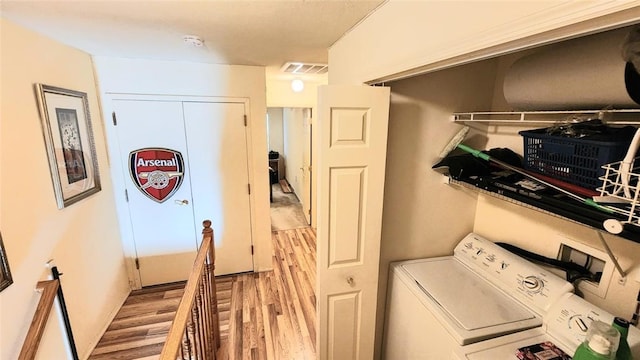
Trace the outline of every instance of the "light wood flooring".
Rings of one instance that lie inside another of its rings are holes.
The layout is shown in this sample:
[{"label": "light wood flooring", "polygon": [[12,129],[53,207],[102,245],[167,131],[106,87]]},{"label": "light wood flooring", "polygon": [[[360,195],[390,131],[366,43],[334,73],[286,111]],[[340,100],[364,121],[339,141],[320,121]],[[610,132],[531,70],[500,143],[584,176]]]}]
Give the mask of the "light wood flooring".
[{"label": "light wood flooring", "polygon": [[[316,233],[309,227],[290,230],[274,231],[271,236],[274,246],[273,271],[216,277],[221,329],[221,346],[218,353],[219,358],[224,360],[265,359],[315,359],[316,320],[315,316],[316,248]],[[179,283],[146,288],[132,292],[93,352],[89,360],[116,359],[157,359],[181,296],[184,283]]]}]

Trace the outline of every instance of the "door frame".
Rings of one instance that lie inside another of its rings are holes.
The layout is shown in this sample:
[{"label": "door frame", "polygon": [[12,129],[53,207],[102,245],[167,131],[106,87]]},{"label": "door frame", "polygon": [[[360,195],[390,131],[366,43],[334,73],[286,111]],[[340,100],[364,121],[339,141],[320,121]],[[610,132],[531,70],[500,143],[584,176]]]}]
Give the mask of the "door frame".
[{"label": "door frame", "polygon": [[[121,155],[117,131],[114,125],[114,111],[113,100],[146,101],[189,102],[232,103],[240,103],[244,105],[247,124],[245,128],[246,136],[248,175],[250,184],[255,184],[255,170],[252,165],[254,160],[253,155],[253,147],[251,125],[250,99],[242,97],[190,96],[183,95],[139,94],[105,93],[103,100],[104,123],[107,147],[109,171],[112,179],[115,204],[117,214],[125,264],[131,290],[140,289],[142,285],[139,271],[136,267],[136,250],[128,203],[125,196],[126,183],[128,177],[128,169],[124,169],[122,163],[119,159]],[[251,242],[254,247],[257,232],[256,225],[256,197],[257,191],[251,191],[249,198],[251,230]],[[252,259],[254,270],[256,269],[256,261],[254,252]],[[197,224],[199,219],[195,219]]]},{"label": "door frame", "polygon": [[[313,133],[314,113],[315,107],[307,106],[270,106],[266,109],[279,109],[283,111],[283,115],[285,109],[300,109],[303,114],[303,121],[308,122],[309,130],[309,134],[302,133],[303,138],[302,155],[303,155],[301,175],[308,177],[308,184],[305,184],[303,179],[300,191],[296,192],[296,196],[303,207],[303,211],[305,219],[309,226],[314,227],[316,226],[314,219],[316,211],[315,206],[315,175],[313,170],[314,162],[314,144]],[[304,152],[307,151],[309,155],[308,162],[305,167],[304,158]],[[282,138],[284,143],[286,137],[284,130],[284,114],[283,117],[283,125]],[[290,155],[283,152],[281,155]],[[308,209],[304,208],[306,203]],[[288,166],[285,162],[285,168]]]},{"label": "door frame", "polygon": [[[312,218],[313,206],[312,197],[313,193],[312,180],[313,175],[312,170],[313,154],[312,131],[312,116],[313,112],[312,108],[305,108],[302,113],[306,113],[303,120],[303,135],[304,139],[303,150],[303,180],[302,193],[301,195],[305,200],[302,201],[304,215],[307,222],[312,227]],[[308,132],[304,132],[304,124],[306,123],[308,127]],[[306,159],[308,163],[304,163]]]}]

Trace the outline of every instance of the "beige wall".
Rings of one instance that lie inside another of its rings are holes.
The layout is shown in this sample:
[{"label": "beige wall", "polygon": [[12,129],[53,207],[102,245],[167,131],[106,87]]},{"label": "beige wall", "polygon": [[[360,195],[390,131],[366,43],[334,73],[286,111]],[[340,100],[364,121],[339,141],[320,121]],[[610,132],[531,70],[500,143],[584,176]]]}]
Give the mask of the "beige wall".
[{"label": "beige wall", "polygon": [[292,75],[282,74],[274,74],[268,71],[266,77],[266,101],[268,107],[306,107],[315,108],[317,103],[317,87],[326,84],[328,79],[326,74],[313,76],[307,75],[298,76],[305,84],[304,91],[297,93],[291,89],[291,81],[296,77]]},{"label": "beige wall", "polygon": [[280,155],[284,154],[283,123],[283,108],[267,108],[268,118],[268,141],[269,151],[277,151]]},{"label": "beige wall", "polygon": [[303,165],[304,137],[303,123],[304,121],[304,108],[284,108],[283,113],[284,153],[286,178],[288,182],[292,187],[298,199],[302,199],[303,183],[302,172],[300,169]]},{"label": "beige wall", "polygon": [[[248,99],[247,117],[248,115],[249,179],[252,185],[251,200],[252,207],[251,220],[254,249],[254,271],[261,271],[272,269],[272,248],[270,228],[267,132],[266,128],[265,71],[264,67],[248,66],[220,65],[171,61],[160,61],[99,57],[95,57],[94,60],[100,86],[100,90],[104,98],[104,116],[111,114],[110,94],[137,94],[165,96],[170,95],[186,97],[192,96]],[[135,252],[130,227],[122,227],[122,232],[130,271],[133,275],[132,266]],[[124,181],[126,177],[121,170],[112,172],[115,189],[124,189]],[[119,196],[116,200],[118,208],[118,214],[124,217],[128,216],[127,204]],[[108,127],[111,155],[117,156],[117,140]]]},{"label": "beige wall", "polygon": [[[1,30],[1,143],[1,228],[14,283],[0,294],[0,359],[16,359],[39,297],[34,291],[36,283],[47,278],[49,271],[44,264],[50,259],[54,259],[60,271],[64,273],[61,279],[80,358],[86,358],[129,292],[119,233],[103,129],[103,125],[90,56],[84,53],[27,30],[0,18]],[[34,89],[35,82],[86,92],[92,120],[102,186],[102,191],[59,211],[56,205]],[[60,343],[62,336],[56,313],[51,317],[39,359],[62,359],[66,357]]]}]

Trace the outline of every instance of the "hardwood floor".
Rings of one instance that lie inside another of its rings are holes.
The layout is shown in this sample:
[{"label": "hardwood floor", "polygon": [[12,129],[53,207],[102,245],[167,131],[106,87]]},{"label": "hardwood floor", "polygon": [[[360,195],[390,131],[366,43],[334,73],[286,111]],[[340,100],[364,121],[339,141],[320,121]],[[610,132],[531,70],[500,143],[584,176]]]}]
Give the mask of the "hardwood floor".
[{"label": "hardwood floor", "polygon": [[90,356],[89,360],[124,359],[152,359],[157,358],[161,351],[168,331],[174,316],[184,289],[184,283],[177,283],[146,288],[139,290],[133,291],[125,302]]},{"label": "hardwood floor", "polygon": [[[275,231],[271,234],[274,245],[273,271],[216,277],[221,329],[221,346],[218,352],[219,358],[224,360],[265,359],[315,359],[316,320],[315,316],[316,234],[310,227],[291,230]],[[184,283],[146,288],[132,292],[91,355],[90,360],[115,359],[157,359],[181,296]]]}]

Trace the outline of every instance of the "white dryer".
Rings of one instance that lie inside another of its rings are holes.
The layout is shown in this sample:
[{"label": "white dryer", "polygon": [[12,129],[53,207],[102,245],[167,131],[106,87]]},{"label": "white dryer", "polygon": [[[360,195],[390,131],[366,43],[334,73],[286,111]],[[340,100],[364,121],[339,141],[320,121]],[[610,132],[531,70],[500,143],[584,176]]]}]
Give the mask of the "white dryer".
[{"label": "white dryer", "polygon": [[476,234],[470,233],[454,248],[454,255],[393,263],[390,270],[383,349],[384,358],[388,360],[423,359],[455,359],[455,352],[468,345],[529,329],[541,328],[544,316],[555,302],[565,295],[573,291],[573,286],[554,274],[506,250]]},{"label": "white dryer", "polygon": [[[568,355],[572,357],[578,347],[584,340],[592,321],[598,320],[609,324],[613,322],[613,315],[584,300],[573,294],[566,294],[554,305],[545,316],[542,327],[528,330],[458,348],[454,351],[455,355],[452,359],[459,360],[476,360],[517,359],[516,354],[519,349],[527,348],[544,343],[551,343]],[[640,359],[640,330],[634,327],[629,327],[628,342],[635,359]]]}]

